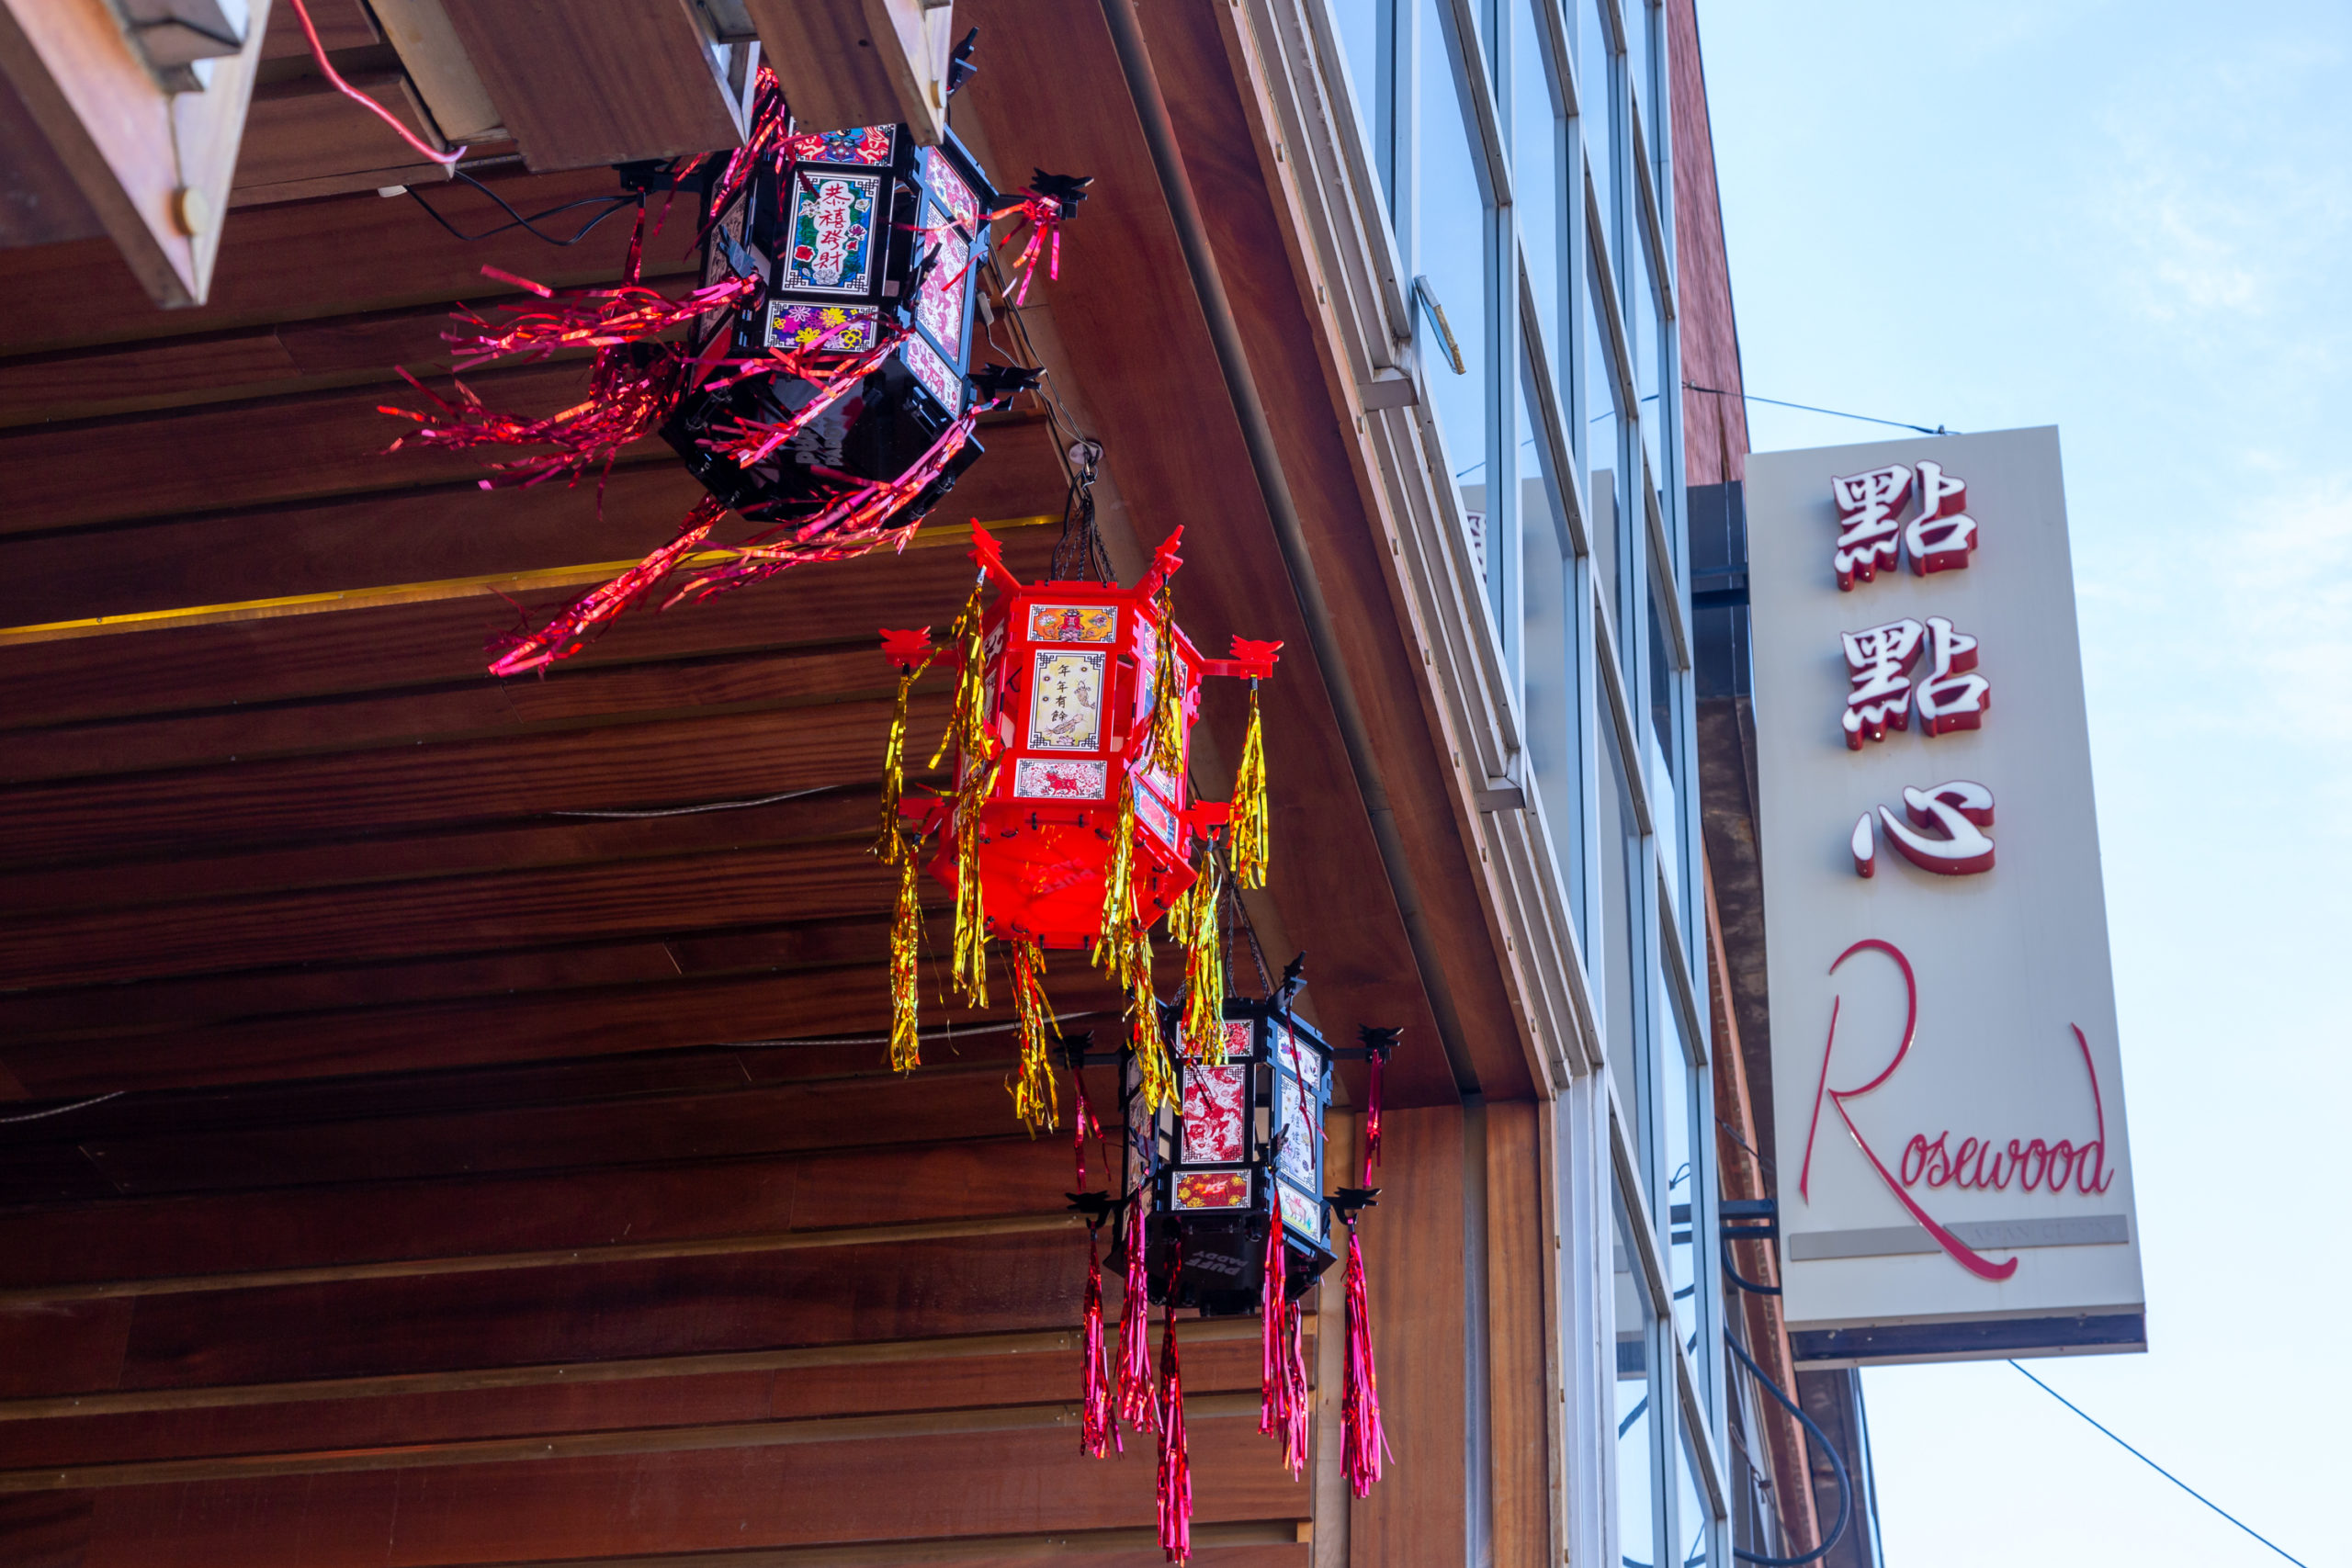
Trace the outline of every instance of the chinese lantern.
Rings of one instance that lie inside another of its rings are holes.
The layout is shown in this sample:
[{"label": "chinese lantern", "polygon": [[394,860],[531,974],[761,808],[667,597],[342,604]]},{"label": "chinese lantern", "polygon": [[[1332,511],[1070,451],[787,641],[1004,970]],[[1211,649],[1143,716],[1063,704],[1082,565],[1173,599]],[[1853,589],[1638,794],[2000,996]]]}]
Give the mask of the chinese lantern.
[{"label": "chinese lantern", "polygon": [[[431,412],[386,408],[421,426],[400,442],[457,449],[524,446],[553,449],[494,463],[483,488],[577,479],[607,468],[624,445],[659,434],[710,493],[684,518],[675,536],[619,577],[583,594],[538,630],[503,640],[491,671],[506,675],[554,662],[684,567],[693,573],[667,603],[707,597],[812,562],[850,558],[887,543],[899,547],[982,450],[973,437],[978,414],[1036,383],[1037,370],[971,364],[977,273],[989,255],[992,221],[1008,214],[1030,243],[1015,265],[1024,296],[1040,255],[1057,271],[1060,227],[1084,197],[1087,178],[1039,174],[1029,191],[1000,196],[952,133],[923,148],[904,125],[798,132],[773,73],[762,66],[744,145],[691,163],[671,186],[700,195],[700,287],[673,300],[639,282],[648,222],[642,203],[621,287],[560,292],[488,267],[548,303],[504,310],[495,321],[466,311],[451,334],[457,369],[583,345],[595,348],[587,400],[547,419],[522,419],[488,409],[467,391],[455,402],[412,385],[434,404]],[[752,536],[722,548],[705,547],[729,508],[755,524]],[[632,165],[641,196],[657,181]]]},{"label": "chinese lantern", "polygon": [[[1188,1555],[1191,1505],[1175,1316],[1181,1308],[1216,1317],[1258,1312],[1262,1325],[1261,1433],[1273,1438],[1295,1478],[1306,1465],[1311,1402],[1298,1301],[1336,1259],[1331,1217],[1346,1229],[1345,1344],[1341,1408],[1342,1472],[1359,1496],[1378,1478],[1385,1458],[1356,1217],[1376,1201],[1376,1188],[1344,1186],[1325,1197],[1325,1124],[1335,1058],[1369,1058],[1376,1080],[1398,1032],[1365,1029],[1359,1049],[1338,1051],[1291,1010],[1304,963],[1295,963],[1271,1000],[1227,999],[1219,1052],[1190,1037],[1179,1041],[1176,1097],[1159,1100],[1135,1048],[1119,1052],[1124,1117],[1122,1194],[1078,1193],[1073,1205],[1090,1220],[1090,1282],[1085,1303],[1082,1450],[1100,1457],[1121,1420],[1159,1435],[1160,1540],[1171,1562]],[[1096,1233],[1115,1214],[1123,1215],[1109,1261],[1125,1273],[1125,1290],[1115,1359],[1102,1330]],[[1147,1345],[1148,1303],[1164,1308],[1157,1386]],[[1090,1059],[1082,1044],[1067,1050],[1074,1074]]]},{"label": "chinese lantern", "polygon": [[[1040,985],[1047,951],[1081,948],[1131,994],[1133,1032],[1160,1098],[1173,1092],[1172,1070],[1159,1039],[1150,978],[1151,927],[1165,919],[1187,949],[1187,972],[1218,982],[1195,987],[1194,1033],[1223,1038],[1208,992],[1222,998],[1221,964],[1205,961],[1216,949],[1217,872],[1206,845],[1234,814],[1263,822],[1263,801],[1194,802],[1186,771],[1201,680],[1215,676],[1259,680],[1271,674],[1280,644],[1235,638],[1229,660],[1204,660],[1172,618],[1169,583],[1180,565],[1178,530],[1160,547],[1145,577],[1132,587],[1084,580],[1023,584],[1002,566],[999,544],[975,522],[973,556],[980,575],[947,649],[933,648],[927,631],[883,633],[885,655],[903,671],[887,767],[881,855],[900,868],[899,915],[893,931],[894,1066],[914,1065],[914,949],[921,933],[914,877],[921,863],[956,894],[953,976],[967,998],[986,1003],[988,941],[1000,936],[1011,945],[1014,1001],[1023,1024],[1023,1066],[1014,1090],[1017,1114],[1035,1131],[1057,1122],[1046,1044],[1053,1021]],[[901,802],[905,705],[915,676],[936,661],[958,670],[956,712],[933,763],[953,761],[953,786],[942,798]],[[1262,742],[1253,699],[1245,756],[1259,760],[1243,784],[1263,793]]]}]

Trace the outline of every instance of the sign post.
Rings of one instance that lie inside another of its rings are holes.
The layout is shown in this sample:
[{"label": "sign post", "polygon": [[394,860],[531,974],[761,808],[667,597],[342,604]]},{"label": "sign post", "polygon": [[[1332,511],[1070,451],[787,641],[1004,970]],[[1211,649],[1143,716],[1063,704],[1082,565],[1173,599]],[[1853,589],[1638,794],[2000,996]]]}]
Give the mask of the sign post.
[{"label": "sign post", "polygon": [[2057,433],[2045,428],[1751,456],[1745,487],[1784,1313],[1800,1363],[1858,1364],[2145,1348],[2143,1302]]}]

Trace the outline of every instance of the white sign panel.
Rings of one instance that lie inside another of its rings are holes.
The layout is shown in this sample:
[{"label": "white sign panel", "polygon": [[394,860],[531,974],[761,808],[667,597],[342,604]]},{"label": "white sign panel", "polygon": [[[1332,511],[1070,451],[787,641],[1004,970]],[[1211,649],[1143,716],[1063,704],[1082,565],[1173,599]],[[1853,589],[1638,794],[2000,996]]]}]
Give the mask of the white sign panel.
[{"label": "white sign panel", "polygon": [[2047,428],[1751,456],[1745,489],[1784,1312],[1801,1361],[1866,1362],[2144,1348],[2143,1303],[2057,433]]}]

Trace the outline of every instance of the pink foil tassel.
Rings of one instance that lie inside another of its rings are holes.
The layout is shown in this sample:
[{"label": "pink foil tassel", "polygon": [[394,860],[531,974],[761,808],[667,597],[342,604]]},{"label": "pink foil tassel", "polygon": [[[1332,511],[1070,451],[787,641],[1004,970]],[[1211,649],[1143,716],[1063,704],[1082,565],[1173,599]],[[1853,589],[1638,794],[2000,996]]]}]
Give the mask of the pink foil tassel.
[{"label": "pink foil tassel", "polygon": [[1084,1359],[1081,1427],[1081,1450],[1099,1459],[1113,1446],[1125,1452],[1113,1409],[1111,1371],[1104,1331],[1098,1224],[1089,1224],[1090,1253],[1082,1335],[1082,1352]]},{"label": "pink foil tassel", "polygon": [[1341,1408],[1342,1432],[1341,1470],[1355,1496],[1364,1497],[1383,1473],[1386,1447],[1381,1421],[1374,1350],[1370,1333],[1364,1269],[1354,1218],[1348,1220],[1349,1241],[1345,1284],[1345,1343]]},{"label": "pink foil tassel", "polygon": [[1189,1559],[1193,1497],[1182,1398],[1174,1300],[1177,1276],[1181,1273],[1181,1258],[1170,1281],[1170,1304],[1164,1314],[1160,1368],[1162,1416],[1157,1487],[1159,1540],[1169,1562],[1181,1564]]},{"label": "pink foil tassel", "polygon": [[1145,1230],[1143,1212],[1148,1198],[1140,1190],[1131,1201],[1125,1251],[1125,1269],[1118,1356],[1117,1402],[1119,1417],[1138,1433],[1159,1429],[1159,1416],[1152,1386],[1152,1371],[1148,1341],[1148,1290],[1145,1261]]}]

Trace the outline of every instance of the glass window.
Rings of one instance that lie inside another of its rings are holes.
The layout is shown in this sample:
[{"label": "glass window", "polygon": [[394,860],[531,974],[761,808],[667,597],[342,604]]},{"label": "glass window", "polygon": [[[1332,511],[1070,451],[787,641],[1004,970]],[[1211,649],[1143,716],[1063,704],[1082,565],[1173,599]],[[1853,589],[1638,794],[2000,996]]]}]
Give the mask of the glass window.
[{"label": "glass window", "polygon": [[1645,972],[1648,954],[1635,944],[1643,930],[1636,912],[1644,906],[1639,884],[1640,841],[1629,801],[1624,769],[1614,727],[1604,711],[1597,726],[1601,742],[1599,814],[1602,923],[1600,971],[1604,1042],[1623,1109],[1635,1132],[1645,1170],[1650,1143],[1648,1111],[1650,1099],[1640,1066],[1638,1010],[1644,994],[1635,987],[1635,976]]},{"label": "glass window", "polygon": [[1372,152],[1384,202],[1394,214],[1396,194],[1395,141],[1394,39],[1396,0],[1328,0],[1342,43],[1355,107]]},{"label": "glass window", "polygon": [[1425,308],[1417,325],[1429,368],[1428,380],[1455,483],[1479,490],[1475,506],[1466,493],[1462,502],[1475,553],[1483,563],[1487,507],[1484,497],[1489,441],[1490,305],[1487,284],[1487,211],[1467,120],[1457,95],[1440,0],[1419,0],[1416,130],[1419,152],[1415,208],[1416,272],[1425,278],[1461,355],[1463,372],[1455,374],[1430,310]]},{"label": "glass window", "polygon": [[1638,416],[1654,482],[1661,480],[1665,471],[1661,446],[1665,411],[1660,401],[1660,382],[1664,367],[1662,308],[1649,261],[1646,243],[1629,246],[1635,258],[1631,269],[1634,281],[1626,297],[1627,317],[1634,359],[1635,383],[1640,404]]},{"label": "glass window", "polygon": [[1556,324],[1566,319],[1558,259],[1566,247],[1561,156],[1565,129],[1556,110],[1547,67],[1548,51],[1535,0],[1518,0],[1513,44],[1512,117],[1512,192],[1516,209],[1516,225],[1532,294],[1544,326],[1547,344],[1556,352],[1563,340]]},{"label": "glass window", "polygon": [[1617,1196],[1614,1287],[1616,1380],[1618,1540],[1622,1562],[1645,1568],[1656,1563],[1659,1483],[1655,1459],[1656,1435],[1662,1402],[1655,1396],[1659,1382],[1650,1357],[1650,1325],[1655,1319],[1646,1286],[1634,1258],[1623,1192]]},{"label": "glass window", "polygon": [[1597,573],[1607,591],[1613,609],[1620,604],[1617,542],[1621,409],[1619,389],[1607,338],[1599,317],[1597,272],[1588,266],[1589,290],[1582,313],[1585,406],[1582,454],[1588,468],[1588,526]]},{"label": "glass window", "polygon": [[1693,1143],[1696,1077],[1686,1051],[1679,1015],[1672,1006],[1661,966],[1655,978],[1653,990],[1661,1090],[1664,1163],[1668,1177],[1668,1272],[1673,1294],[1672,1314],[1678,1337],[1695,1357],[1698,1322],[1697,1282],[1694,1229],[1704,1218],[1696,1201],[1699,1189],[1697,1154]]},{"label": "glass window", "polygon": [[1678,1556],[1670,1561],[1679,1562],[1681,1568],[1704,1568],[1709,1562],[1712,1514],[1697,1479],[1697,1462],[1686,1436],[1680,1446],[1677,1495],[1677,1521],[1676,1539],[1680,1549]]},{"label": "glass window", "polygon": [[1614,96],[1611,85],[1615,58],[1599,6],[1615,0],[1577,0],[1578,18],[1577,77],[1579,118],[1595,191],[1612,254],[1617,246],[1614,209],[1616,119],[1612,108]]},{"label": "glass window", "polygon": [[1670,664],[1663,629],[1663,617],[1654,581],[1647,618],[1648,713],[1645,732],[1646,779],[1662,861],[1669,885],[1681,887],[1681,864],[1679,841],[1681,823],[1674,763],[1679,735],[1675,699],[1678,682]]},{"label": "glass window", "polygon": [[1578,662],[1577,565],[1568,547],[1556,486],[1544,469],[1547,446],[1535,436],[1532,412],[1525,391],[1533,369],[1522,365],[1517,398],[1517,428],[1528,433],[1519,445],[1522,580],[1522,683],[1530,759],[1579,943],[1589,956],[1584,891],[1586,834],[1581,831],[1583,756],[1581,742],[1582,680]]},{"label": "glass window", "polygon": [[1658,102],[1650,73],[1652,65],[1651,26],[1655,13],[1646,0],[1623,0],[1623,19],[1626,43],[1626,68],[1645,127],[1651,123],[1650,107]]}]

